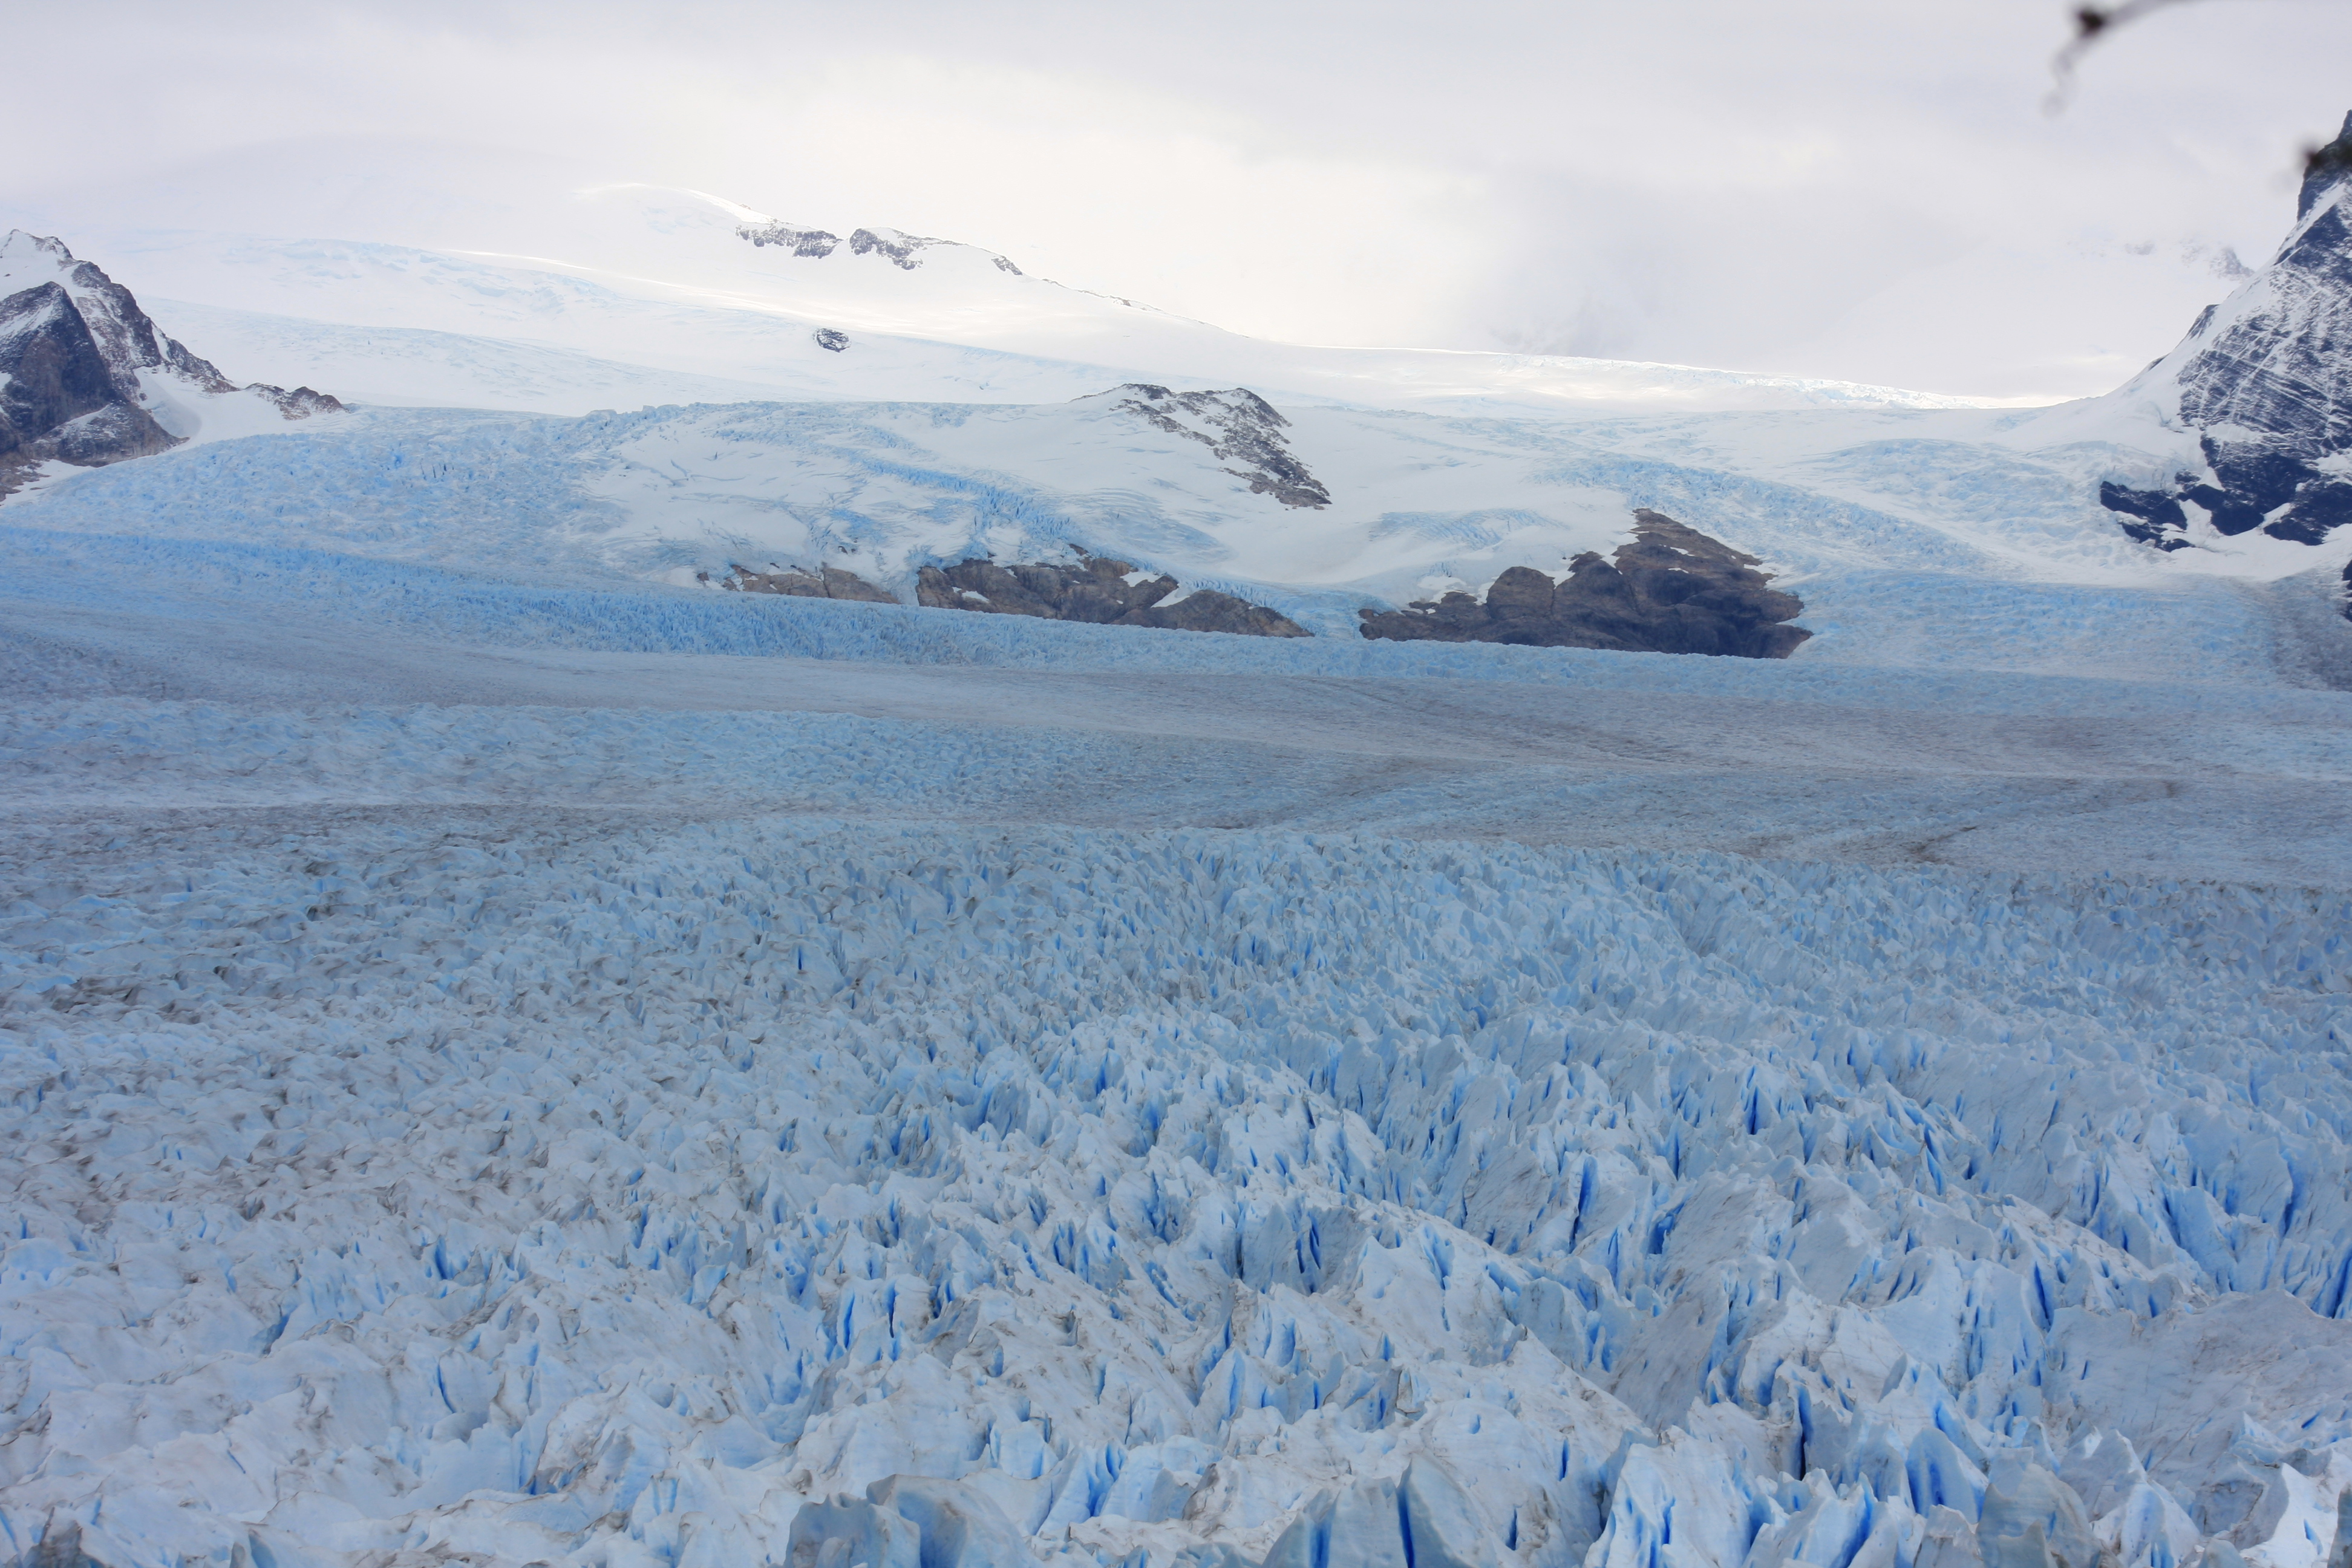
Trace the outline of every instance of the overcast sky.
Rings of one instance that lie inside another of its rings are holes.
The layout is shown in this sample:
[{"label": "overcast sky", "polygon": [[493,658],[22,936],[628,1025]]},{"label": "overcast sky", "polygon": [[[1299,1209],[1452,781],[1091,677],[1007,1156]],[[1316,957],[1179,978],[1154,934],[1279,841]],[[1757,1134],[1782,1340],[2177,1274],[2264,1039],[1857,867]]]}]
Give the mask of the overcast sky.
[{"label": "overcast sky", "polygon": [[884,224],[989,246],[1034,271],[1259,334],[1300,341],[1589,353],[1844,377],[1995,396],[2097,392],[2174,342],[2199,305],[2228,290],[2229,250],[2259,264],[2290,221],[2299,148],[2331,136],[2352,104],[2352,4],[2343,0],[2198,0],[2125,28],[2086,59],[2063,113],[2042,108],[2069,6],[2055,0],[1685,0],[1306,5],[1263,0],[1139,4],[562,4],[224,0],[206,6],[83,0],[11,16],[10,140],[0,205],[54,214],[62,191],[141,184],[194,162],[216,184],[247,163],[268,200],[272,142],[338,135],[398,175],[405,137],[558,156],[610,178],[689,184],[789,218],[835,227]]}]

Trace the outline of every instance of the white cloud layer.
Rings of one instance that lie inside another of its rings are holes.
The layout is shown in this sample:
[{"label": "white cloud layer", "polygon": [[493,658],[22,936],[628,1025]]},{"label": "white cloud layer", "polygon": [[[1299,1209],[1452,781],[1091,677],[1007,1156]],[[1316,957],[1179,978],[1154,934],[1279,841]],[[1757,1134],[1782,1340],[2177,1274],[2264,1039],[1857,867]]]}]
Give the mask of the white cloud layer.
[{"label": "white cloud layer", "polygon": [[10,73],[16,154],[0,175],[0,218],[75,226],[169,221],[495,248],[499,180],[644,180],[688,185],[826,226],[887,224],[1002,249],[1033,271],[1260,334],[1300,341],[1591,353],[2026,397],[2100,391],[2170,345],[2198,307],[2227,290],[2230,252],[2259,263],[2286,225],[2299,147],[2329,135],[2351,103],[2352,9],[2332,0],[2208,0],[2156,14],[2094,52],[2063,113],[2041,108],[2067,8],[2053,0],[1667,0],[1659,4],[1084,5],[861,5],[230,4],[197,9],[91,3],[12,19],[14,51],[47,68]]}]

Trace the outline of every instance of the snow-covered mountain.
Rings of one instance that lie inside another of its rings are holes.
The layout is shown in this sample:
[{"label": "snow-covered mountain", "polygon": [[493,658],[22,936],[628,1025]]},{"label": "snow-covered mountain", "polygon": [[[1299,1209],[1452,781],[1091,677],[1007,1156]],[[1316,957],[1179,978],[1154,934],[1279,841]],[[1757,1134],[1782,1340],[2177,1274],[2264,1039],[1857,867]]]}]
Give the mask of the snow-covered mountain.
[{"label": "snow-covered mountain", "polygon": [[58,203],[42,216],[131,279],[163,321],[271,374],[333,384],[352,401],[575,414],[653,402],[778,398],[1053,402],[1129,382],[1249,386],[1269,395],[1438,407],[1483,401],[1524,409],[1950,406],[1968,401],[1850,384],[1542,355],[1321,348],[1269,342],[1030,274],[1015,258],[871,223],[824,229],[699,191],[598,179],[584,171],[476,150],[416,149],[410,182],[359,181],[325,143],[280,182],[242,162],[183,174],[168,184]]},{"label": "snow-covered mountain", "polygon": [[341,409],[337,400],[301,385],[292,391],[258,382],[240,388],[153,324],[131,292],[58,240],[11,230],[0,237],[0,494],[14,487],[26,469],[49,461],[86,468],[152,455],[191,438],[216,439],[257,433],[290,420]]},{"label": "snow-covered mountain", "polygon": [[[2164,365],[2112,396],[2037,412],[1948,406],[1954,400],[1685,369],[1514,356],[1309,348],[1262,342],[1027,275],[1012,258],[877,226],[816,229],[700,193],[631,184],[561,184],[525,170],[467,209],[373,186],[316,217],[360,237],[291,239],[191,229],[121,230],[110,239],[166,315],[269,370],[389,404],[452,404],[544,412],[683,406],[591,421],[551,441],[565,457],[543,478],[595,519],[598,563],[673,581],[845,571],[913,603],[916,576],[975,552],[1043,563],[1089,549],[1349,636],[1357,614],[1484,588],[1515,567],[1559,577],[1573,558],[1625,547],[1636,508],[1652,507],[1763,565],[1825,612],[1823,574],[1932,568],[2023,608],[2052,591],[2165,596],[2209,576],[2263,584],[2324,578],[2341,605],[2347,534],[2310,547],[2269,531],[2227,532],[2186,511],[2168,552],[2134,546],[2108,504],[2152,495],[2204,458]],[[1286,449],[1328,500],[1302,510],[1267,500],[1208,445],[1118,416],[1115,388],[1147,384],[1174,398],[1250,396],[1285,421]],[[1845,649],[1875,637],[1886,658],[1925,657],[1923,624],[1880,595],[1841,614]],[[2325,292],[2306,238],[2212,320],[2253,319],[2265,291]],[[2304,228],[2335,210],[2332,190],[2315,194]]]},{"label": "snow-covered mountain", "polygon": [[2109,483],[2103,489],[2104,503],[2126,517],[2126,531],[2162,550],[2182,549],[2200,537],[2243,535],[2257,531],[2275,539],[2316,546],[2352,516],[2352,116],[2340,138],[2315,154],[2300,192],[2295,226],[2274,258],[2226,300],[2205,310],[2181,344],[2107,401],[2153,410],[2165,425],[2194,437],[2195,452],[2168,483],[2140,489]]}]

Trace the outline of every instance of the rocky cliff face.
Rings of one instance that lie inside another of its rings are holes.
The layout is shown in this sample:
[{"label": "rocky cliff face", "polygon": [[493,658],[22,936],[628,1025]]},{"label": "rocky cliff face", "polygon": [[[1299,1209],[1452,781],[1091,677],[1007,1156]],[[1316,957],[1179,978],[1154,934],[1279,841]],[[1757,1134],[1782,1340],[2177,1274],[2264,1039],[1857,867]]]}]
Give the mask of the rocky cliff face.
[{"label": "rocky cliff face", "polygon": [[2204,468],[2179,473],[2169,487],[2146,490],[2103,483],[2100,500],[2121,517],[2126,533],[2162,550],[2184,548],[2195,507],[2224,536],[2260,531],[2273,537],[2315,545],[2352,518],[2352,115],[2340,137],[2314,157],[2300,194],[2296,226],[2273,260],[2229,300],[2200,315],[2184,342],[2125,391],[2176,391],[2180,422],[2200,434]]},{"label": "rocky cliff face", "polygon": [[0,494],[32,466],[52,459],[91,465],[162,451],[174,441],[123,388],[66,289],[53,281],[0,298]]},{"label": "rocky cliff face", "polygon": [[1365,638],[1492,642],[1527,646],[1705,654],[1762,658],[1786,658],[1811,634],[1785,623],[1803,612],[1800,598],[1770,588],[1759,561],[1656,511],[1637,509],[1635,537],[1607,561],[1589,551],[1570,562],[1569,578],[1559,582],[1527,567],[1512,567],[1495,581],[1483,602],[1463,592],[1393,612],[1363,611],[1360,630]]},{"label": "rocky cliff face", "polygon": [[290,420],[342,409],[338,400],[307,387],[289,390],[258,383],[239,388],[210,363],[156,329],[131,294],[93,264],[77,259],[61,241],[13,230],[0,237],[0,495],[17,486],[41,463],[54,460],[91,467],[151,455],[179,443],[159,416],[174,395],[259,397]]}]

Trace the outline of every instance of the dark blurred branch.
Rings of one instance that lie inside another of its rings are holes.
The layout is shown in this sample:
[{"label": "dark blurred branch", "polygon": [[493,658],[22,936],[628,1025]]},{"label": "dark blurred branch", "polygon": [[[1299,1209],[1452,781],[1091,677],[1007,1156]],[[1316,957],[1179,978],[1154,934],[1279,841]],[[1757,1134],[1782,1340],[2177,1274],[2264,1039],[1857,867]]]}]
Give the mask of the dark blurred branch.
[{"label": "dark blurred branch", "polygon": [[2307,146],[2305,150],[2304,174],[2306,184],[2352,171],[2352,133],[2325,146]]},{"label": "dark blurred branch", "polygon": [[[2044,103],[2045,111],[2054,114],[2063,110],[2073,88],[2076,65],[2094,46],[2117,29],[2159,9],[2188,4],[2192,0],[2123,0],[2119,5],[2079,5],[2072,14],[2075,33],[2052,60],[2053,88]],[[2352,172],[2352,120],[2347,120],[2346,134],[2327,145],[2306,143],[2302,151],[2304,181],[2307,191],[2314,180]]]},{"label": "dark blurred branch", "polygon": [[2187,0],[2122,0],[2121,5],[2082,5],[2074,11],[2074,35],[2052,59],[2053,85],[2045,103],[2045,110],[2053,114],[2062,110],[2072,89],[2076,65],[2090,48],[2119,27],[2135,22],[2151,12],[2190,2]]}]

